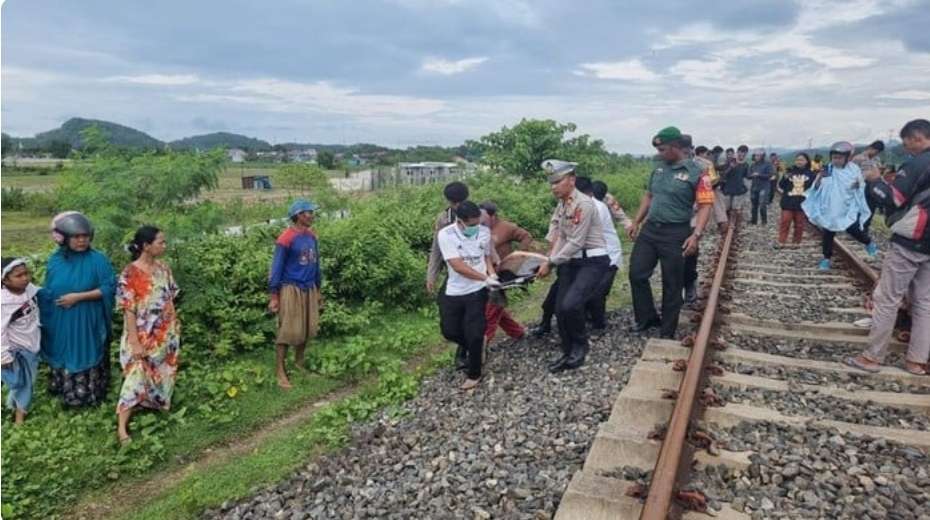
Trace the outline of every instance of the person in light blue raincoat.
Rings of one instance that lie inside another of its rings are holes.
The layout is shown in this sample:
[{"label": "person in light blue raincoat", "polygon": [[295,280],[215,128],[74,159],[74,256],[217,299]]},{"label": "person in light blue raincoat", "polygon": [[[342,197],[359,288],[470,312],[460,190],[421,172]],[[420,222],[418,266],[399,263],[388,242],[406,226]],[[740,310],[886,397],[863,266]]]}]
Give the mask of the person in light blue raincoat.
[{"label": "person in light blue raincoat", "polygon": [[813,185],[807,193],[802,208],[810,221],[821,229],[823,258],[818,266],[822,270],[830,270],[834,238],[836,233],[845,231],[856,240],[865,245],[869,255],[874,257],[877,253],[877,247],[862,225],[871,215],[865,196],[865,183],[858,165],[849,162],[854,147],[849,142],[838,142],[831,145],[830,154],[831,162],[818,176]]}]

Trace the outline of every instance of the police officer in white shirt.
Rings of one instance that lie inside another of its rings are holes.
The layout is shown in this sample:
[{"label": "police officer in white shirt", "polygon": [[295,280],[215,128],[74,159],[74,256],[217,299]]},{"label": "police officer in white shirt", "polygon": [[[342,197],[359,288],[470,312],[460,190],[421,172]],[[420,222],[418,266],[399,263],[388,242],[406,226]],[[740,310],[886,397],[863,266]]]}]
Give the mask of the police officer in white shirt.
[{"label": "police officer in white shirt", "polygon": [[440,323],[443,336],[448,340],[456,343],[467,357],[466,380],[462,386],[463,391],[471,389],[479,384],[482,374],[482,366],[485,322],[485,309],[488,298],[488,287],[501,286],[494,271],[492,255],[493,248],[489,228],[480,225],[481,212],[478,206],[470,201],[464,201],[455,209],[456,221],[438,232],[437,241],[449,274],[444,294],[440,298]]}]

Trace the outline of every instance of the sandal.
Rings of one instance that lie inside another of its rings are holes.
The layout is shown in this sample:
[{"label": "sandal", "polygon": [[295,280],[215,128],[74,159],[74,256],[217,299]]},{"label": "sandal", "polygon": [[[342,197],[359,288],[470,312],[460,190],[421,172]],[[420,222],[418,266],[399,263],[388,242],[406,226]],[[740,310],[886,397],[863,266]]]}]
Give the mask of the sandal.
[{"label": "sandal", "polygon": [[844,359],[844,364],[850,367],[858,369],[867,372],[872,373],[876,373],[881,371],[880,367],[878,366],[867,365],[867,364],[861,362],[858,357],[848,357]]},{"label": "sandal", "polygon": [[477,387],[481,382],[481,378],[476,379],[466,379],[464,383],[461,385],[460,389],[463,391],[468,391],[473,389]]},{"label": "sandal", "polygon": [[922,364],[918,363],[911,362],[906,361],[905,366],[901,369],[912,375],[920,376],[924,376],[928,375],[928,371]]}]

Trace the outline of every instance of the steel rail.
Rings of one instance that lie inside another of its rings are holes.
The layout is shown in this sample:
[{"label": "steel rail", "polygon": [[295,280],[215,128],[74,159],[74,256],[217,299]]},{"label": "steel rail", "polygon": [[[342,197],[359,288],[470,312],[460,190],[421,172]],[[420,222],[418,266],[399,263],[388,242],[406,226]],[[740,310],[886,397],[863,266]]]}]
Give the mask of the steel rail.
[{"label": "steel rail", "polygon": [[856,277],[868,285],[867,289],[871,291],[877,283],[879,278],[879,273],[877,272],[856,254],[846,245],[840,241],[834,238],[834,248],[843,258],[850,267]]},{"label": "steel rail", "polygon": [[731,221],[724,239],[704,312],[688,362],[686,371],[679,386],[678,397],[667,428],[666,433],[653,474],[647,497],[639,520],[665,520],[668,516],[683,465],[683,457],[687,434],[696,406],[707,356],[710,337],[715,324],[720,292],[726,274],[728,259],[734,240],[735,233],[739,224],[739,218],[735,217]]}]

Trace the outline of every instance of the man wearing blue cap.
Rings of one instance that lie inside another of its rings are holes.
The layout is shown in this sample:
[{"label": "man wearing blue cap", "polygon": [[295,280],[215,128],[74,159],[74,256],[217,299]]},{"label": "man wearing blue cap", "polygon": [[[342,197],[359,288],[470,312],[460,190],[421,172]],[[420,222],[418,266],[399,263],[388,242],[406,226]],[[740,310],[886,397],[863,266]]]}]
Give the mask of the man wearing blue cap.
[{"label": "man wearing blue cap", "polygon": [[322,278],[319,260],[318,240],[311,226],[318,206],[310,201],[298,199],[290,207],[288,213],[292,225],[283,231],[277,239],[269,279],[270,298],[269,310],[278,315],[278,323],[276,341],[276,373],[279,386],[284,389],[292,388],[285,369],[285,359],[288,346],[295,346],[295,364],[301,369],[304,365],[304,354],[307,341],[317,335],[319,324],[319,312],[322,305],[321,284]]}]

